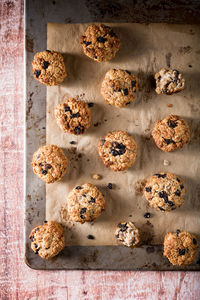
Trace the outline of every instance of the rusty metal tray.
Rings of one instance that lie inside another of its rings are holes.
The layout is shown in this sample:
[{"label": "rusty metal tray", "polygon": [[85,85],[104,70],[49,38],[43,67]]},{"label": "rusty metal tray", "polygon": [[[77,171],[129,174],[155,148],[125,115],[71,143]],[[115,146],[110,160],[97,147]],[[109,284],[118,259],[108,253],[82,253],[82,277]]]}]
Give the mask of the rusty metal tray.
[{"label": "rusty metal tray", "polygon": [[134,1],[129,0],[121,1],[97,1],[93,0],[75,1],[55,0],[57,1],[42,0],[27,0],[25,4],[25,18],[26,22],[25,29],[26,44],[25,51],[25,97],[26,121],[25,162],[25,261],[28,266],[34,269],[41,269],[50,270],[54,269],[67,270],[77,269],[88,270],[176,270],[200,270],[200,264],[197,257],[195,263],[189,266],[175,267],[170,264],[162,255],[163,250],[161,245],[153,246],[147,244],[133,250],[122,246],[67,246],[62,253],[55,258],[49,261],[43,260],[32,251],[30,247],[30,242],[28,238],[29,233],[33,227],[43,223],[45,216],[45,184],[34,175],[30,164],[34,150],[42,144],[45,144],[46,136],[46,88],[33,79],[32,75],[31,64],[34,53],[46,49],[46,26],[48,22],[67,23],[108,22],[128,22],[151,23],[157,22],[172,23],[200,23],[200,3],[194,0],[188,1],[168,1],[165,3],[162,1]]}]

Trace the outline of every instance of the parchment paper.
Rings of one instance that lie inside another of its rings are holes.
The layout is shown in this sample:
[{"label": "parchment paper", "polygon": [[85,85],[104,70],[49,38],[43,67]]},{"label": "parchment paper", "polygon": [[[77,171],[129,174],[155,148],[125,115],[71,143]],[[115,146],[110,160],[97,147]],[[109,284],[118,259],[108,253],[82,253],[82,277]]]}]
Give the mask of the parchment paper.
[{"label": "parchment paper", "polygon": [[[56,144],[63,148],[70,161],[68,172],[61,181],[46,186],[46,218],[57,220],[66,226],[66,240],[68,245],[116,245],[114,234],[116,225],[121,221],[132,221],[141,229],[143,243],[160,244],[166,232],[178,229],[190,231],[198,235],[200,228],[199,140],[200,84],[199,72],[200,68],[200,27],[193,25],[139,24],[110,24],[121,39],[121,47],[114,60],[104,63],[96,63],[84,55],[80,43],[80,38],[89,24],[57,24],[49,23],[47,29],[47,49],[59,51],[64,54],[68,77],[60,86],[47,88],[47,143]],[[185,202],[182,207],[170,212],[163,213],[149,207],[141,191],[146,179],[153,174],[161,171],[172,172],[180,176],[184,181],[187,191]],[[135,165],[126,171],[117,173],[105,167],[99,158],[97,148],[98,140],[108,132],[115,129],[127,130],[135,139],[138,144],[138,155]],[[104,195],[107,203],[107,211],[93,223],[73,224],[68,221],[66,210],[67,195],[72,188],[85,182],[90,182],[98,186]],[[110,68],[120,68],[130,70],[138,76],[140,88],[135,102],[123,109],[116,108],[106,104],[100,93],[100,86],[105,74]],[[79,136],[63,133],[57,125],[54,116],[54,110],[58,103],[64,102],[64,96],[78,96],[83,100],[96,103],[92,109],[92,125],[86,134]],[[156,147],[151,137],[151,132],[156,121],[169,114],[177,114],[186,119],[190,125],[192,134],[191,142],[182,149],[171,153],[164,153]],[[186,87],[184,91],[170,96],[155,94],[152,77],[161,67],[169,67],[181,70],[186,80]],[[102,179],[98,181],[91,178],[94,173],[102,175]],[[151,218],[147,220],[143,217],[146,212],[151,212]],[[106,187],[109,182],[114,184],[112,191]],[[87,239],[89,233],[96,238],[92,240]],[[76,141],[76,145],[69,145],[71,140]],[[169,165],[164,167],[164,160],[169,161]],[[172,103],[172,107],[167,106]]]}]

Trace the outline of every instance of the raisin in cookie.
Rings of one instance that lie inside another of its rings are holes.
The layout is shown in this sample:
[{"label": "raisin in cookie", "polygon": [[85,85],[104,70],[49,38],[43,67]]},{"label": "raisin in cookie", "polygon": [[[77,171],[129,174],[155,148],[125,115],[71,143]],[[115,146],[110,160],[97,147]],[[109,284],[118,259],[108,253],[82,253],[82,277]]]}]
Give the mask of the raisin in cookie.
[{"label": "raisin in cookie", "polygon": [[119,39],[110,27],[103,24],[99,24],[101,25],[90,25],[87,29],[84,35],[85,36],[81,36],[81,44],[83,48],[85,55],[98,62],[102,62],[111,60],[115,57],[116,53],[119,49],[120,45],[120,41]]},{"label": "raisin in cookie", "polygon": [[115,171],[122,171],[132,166],[134,163],[136,159],[137,153],[137,145],[133,137],[131,137],[126,131],[116,130],[118,131],[113,131],[108,133],[104,138],[100,140],[99,145],[99,154],[105,166],[110,168]]},{"label": "raisin in cookie", "polygon": [[154,140],[158,148],[159,148],[163,151],[167,152],[174,151],[174,150],[182,148],[184,144],[189,142],[190,138],[190,130],[188,125],[186,121],[176,115],[170,115],[168,116],[162,120],[157,121],[153,131],[152,134]]},{"label": "raisin in cookie", "polygon": [[59,254],[59,253],[65,246],[64,236],[64,232],[63,228],[60,224],[55,221],[50,221],[46,222],[42,225],[38,226],[32,230],[29,236],[31,240],[31,247],[34,252],[40,256],[45,259],[49,259]]},{"label": "raisin in cookie", "polygon": [[168,258],[170,262],[174,265],[186,265],[191,264],[194,260],[198,245],[197,246],[197,241],[196,237],[192,234],[188,232],[182,232],[178,229],[176,233],[172,233],[170,232],[165,235],[164,242],[164,251],[163,255]]},{"label": "raisin in cookie", "polygon": [[55,145],[46,145],[41,147],[34,153],[32,161],[32,165],[34,173],[43,180],[47,183],[52,183],[61,179],[65,174],[67,169],[68,161],[62,149]]},{"label": "raisin in cookie", "polygon": [[140,236],[139,231],[132,222],[122,222],[120,223],[119,223],[116,230],[115,235],[118,241],[119,241],[124,245],[128,247],[135,247],[140,241]]},{"label": "raisin in cookie", "polygon": [[176,175],[171,173],[166,173],[162,172],[162,173],[155,174],[148,180],[144,189],[144,194],[146,199],[149,203],[149,206],[156,208],[157,208],[162,211],[170,211],[175,209],[183,204],[186,191],[186,190],[181,179]]},{"label": "raisin in cookie", "polygon": [[74,98],[70,98],[65,101],[65,103],[61,104],[58,105],[55,110],[55,116],[57,123],[61,129],[65,132],[69,132],[69,133],[77,135],[85,133],[90,126],[91,118],[91,112],[89,108],[87,103],[84,102]]},{"label": "raisin in cookie", "polygon": [[171,94],[179,92],[184,89],[185,83],[185,79],[183,78],[181,72],[180,74],[178,70],[170,70],[163,68],[159,71],[159,72],[155,74],[156,84],[156,88],[155,90],[157,94],[162,94],[171,95]]},{"label": "raisin in cookie", "polygon": [[33,76],[39,81],[43,84],[50,86],[57,85],[61,84],[67,75],[64,60],[62,55],[58,52],[47,50],[45,51],[36,53],[33,60],[32,64],[32,68]]},{"label": "raisin in cookie", "polygon": [[128,71],[127,70],[115,69],[110,69],[106,74],[102,84],[101,91],[102,94],[104,98],[107,103],[120,108],[125,106],[133,102],[136,96],[136,91],[138,87],[138,82],[136,76],[132,74]]},{"label": "raisin in cookie", "polygon": [[106,204],[104,198],[101,193],[97,188],[97,187],[89,183],[87,183],[80,186],[77,186],[69,193],[67,203],[68,214],[69,214],[71,220],[75,222],[81,222],[79,223],[89,222],[93,221],[101,215],[102,211],[104,211],[106,207]]}]

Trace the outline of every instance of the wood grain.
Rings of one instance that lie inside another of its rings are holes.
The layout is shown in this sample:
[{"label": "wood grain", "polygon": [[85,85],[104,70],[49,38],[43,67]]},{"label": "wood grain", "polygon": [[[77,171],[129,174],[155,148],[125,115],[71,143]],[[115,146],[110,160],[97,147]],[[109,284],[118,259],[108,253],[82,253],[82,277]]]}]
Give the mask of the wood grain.
[{"label": "wood grain", "polygon": [[200,291],[199,287],[200,273],[182,272],[121,272],[101,271],[97,272],[91,271],[37,271],[29,269],[24,263],[23,242],[23,225],[24,211],[23,188],[23,150],[24,116],[23,82],[24,78],[23,59],[23,45],[24,41],[23,36],[24,23],[23,14],[23,0],[10,1],[2,0],[0,2],[0,83],[0,117],[0,198],[1,203],[0,216],[0,244],[1,248],[0,257],[1,268],[0,269],[0,299],[95,299],[176,299],[187,300],[200,299]]}]

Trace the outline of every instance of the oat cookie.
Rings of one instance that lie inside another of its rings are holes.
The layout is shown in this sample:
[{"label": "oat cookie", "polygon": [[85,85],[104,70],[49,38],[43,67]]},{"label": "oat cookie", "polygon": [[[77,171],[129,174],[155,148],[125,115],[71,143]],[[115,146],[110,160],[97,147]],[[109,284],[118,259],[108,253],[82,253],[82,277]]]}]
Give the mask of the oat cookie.
[{"label": "oat cookie", "polygon": [[146,199],[149,203],[149,206],[156,208],[162,211],[170,211],[175,209],[183,204],[186,191],[186,190],[181,179],[176,175],[171,173],[167,173],[161,172],[162,173],[155,174],[148,180],[144,189],[144,195]]},{"label": "oat cookie", "polygon": [[172,233],[170,232],[165,235],[164,242],[164,251],[163,255],[168,258],[170,262],[174,265],[187,265],[191,264],[194,260],[198,245],[197,240],[197,238],[192,234],[188,232],[182,232],[178,229],[176,233]]},{"label": "oat cookie", "polygon": [[110,69],[106,74],[104,79],[102,83],[101,92],[104,98],[107,103],[120,108],[125,106],[133,102],[136,96],[136,91],[138,87],[138,82],[136,76],[127,70],[115,69]]},{"label": "oat cookie", "polygon": [[189,142],[190,138],[190,130],[188,125],[186,121],[176,115],[170,115],[168,116],[162,120],[157,121],[153,131],[152,134],[154,140],[158,148],[159,148],[163,151],[167,152],[174,151],[174,150],[182,148],[184,144]]},{"label": "oat cookie", "polygon": [[104,198],[101,193],[97,188],[97,187],[92,184],[88,183],[87,183],[80,186],[77,186],[69,193],[67,203],[68,213],[72,221],[77,222],[83,223],[86,222],[90,222],[94,220],[100,216],[102,212],[106,210],[106,204]]},{"label": "oat cookie", "polygon": [[116,230],[115,235],[118,241],[119,241],[124,245],[128,247],[135,247],[140,241],[140,236],[139,231],[134,224],[135,223],[129,222],[122,222],[120,223],[119,223]]},{"label": "oat cookie", "polygon": [[77,135],[85,133],[90,126],[91,118],[91,112],[88,106],[88,104],[80,100],[73,98],[69,98],[63,103],[58,105],[55,110],[55,116],[57,123],[61,129],[65,132],[66,132]]},{"label": "oat cookie", "polygon": [[179,92],[184,89],[185,85],[185,79],[183,78],[181,73],[178,72],[180,71],[173,69],[174,70],[169,70],[165,68],[162,68],[159,72],[155,74],[156,84],[156,90],[155,90],[157,94],[162,94],[171,95],[171,94]]},{"label": "oat cookie", "polygon": [[99,154],[105,166],[110,168],[115,171],[122,171],[132,166],[134,163],[136,159],[137,153],[137,145],[133,137],[131,137],[126,131],[116,130],[118,131],[113,131],[108,133],[104,138],[100,140],[99,145]]},{"label": "oat cookie", "polygon": [[34,252],[40,256],[45,259],[49,259],[57,255],[65,246],[64,236],[64,232],[63,228],[60,224],[55,221],[44,221],[46,222],[42,225],[38,226],[32,230],[29,236],[31,240],[31,247]]},{"label": "oat cookie", "polygon": [[81,36],[81,44],[83,48],[85,55],[98,62],[102,62],[111,60],[115,57],[116,53],[119,49],[120,45],[120,41],[119,39],[114,32],[112,28],[103,24],[98,24],[100,25],[90,25],[87,29],[84,35],[85,36]]},{"label": "oat cookie", "polygon": [[49,86],[58,85],[62,83],[64,79],[67,75],[64,60],[62,54],[58,52],[47,50],[45,51],[36,53],[33,60],[32,64],[32,68],[33,76],[41,83]]},{"label": "oat cookie", "polygon": [[52,183],[61,179],[65,174],[67,169],[68,161],[62,149],[55,145],[46,145],[41,147],[34,153],[32,161],[32,165],[34,173],[43,180],[47,183]]}]

